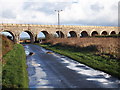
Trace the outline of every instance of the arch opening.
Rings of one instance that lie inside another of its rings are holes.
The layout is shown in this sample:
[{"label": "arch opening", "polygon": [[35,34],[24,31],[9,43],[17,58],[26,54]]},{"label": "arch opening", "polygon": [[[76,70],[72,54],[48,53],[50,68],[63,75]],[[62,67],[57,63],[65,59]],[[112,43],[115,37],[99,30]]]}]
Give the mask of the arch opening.
[{"label": "arch opening", "polygon": [[104,31],[100,34],[102,35],[106,35],[109,34],[105,31]]},{"label": "arch opening", "polygon": [[59,31],[56,31],[58,37],[60,38],[64,38],[64,36],[63,32]]},{"label": "arch opening", "polygon": [[49,35],[50,34],[46,31],[41,31],[38,35],[38,39],[44,39],[48,37]]},{"label": "arch opening", "polygon": [[40,34],[37,35],[37,39],[36,42],[40,42],[45,41],[45,39],[51,38],[49,37],[49,33],[46,31],[42,31],[38,33]]},{"label": "arch opening", "polygon": [[60,36],[55,32],[53,35],[54,38],[58,38]]},{"label": "arch opening", "polygon": [[20,43],[33,43],[34,42],[33,35],[30,31],[24,31],[22,32],[21,32],[19,37],[20,39]]},{"label": "arch opening", "polygon": [[74,38],[72,37],[77,37],[77,35],[75,31],[71,31],[68,33],[68,37]]},{"label": "arch opening", "polygon": [[15,40],[15,36],[12,32],[8,31],[2,31],[4,32],[0,32],[0,34],[5,36],[9,39],[14,42],[17,42]]},{"label": "arch opening", "polygon": [[97,31],[93,31],[91,35],[92,36],[97,36],[98,34],[98,32]]},{"label": "arch opening", "polygon": [[67,37],[68,38],[72,37],[71,36],[68,32]]},{"label": "arch opening", "polygon": [[112,35],[117,34],[115,33],[117,32],[113,31],[109,34]]},{"label": "arch opening", "polygon": [[80,37],[88,37],[88,33],[86,31],[82,31],[80,34]]}]

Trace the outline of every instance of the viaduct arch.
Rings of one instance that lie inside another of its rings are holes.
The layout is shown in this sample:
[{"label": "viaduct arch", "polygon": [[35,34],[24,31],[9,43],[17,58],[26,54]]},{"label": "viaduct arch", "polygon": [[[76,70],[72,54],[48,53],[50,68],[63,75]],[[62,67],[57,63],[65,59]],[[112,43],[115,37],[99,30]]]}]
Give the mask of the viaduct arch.
[{"label": "viaduct arch", "polygon": [[120,27],[103,26],[77,26],[63,25],[59,26],[62,28],[59,30],[58,31],[58,26],[56,25],[34,25],[30,24],[32,25],[24,24],[0,24],[0,32],[4,32],[4,31],[8,32],[13,36],[13,40],[15,43],[19,43],[20,39],[20,35],[22,32],[26,32],[30,35],[31,43],[35,42],[36,40],[37,42],[38,35],[40,32],[44,33],[45,37],[48,37],[52,35],[53,36],[55,36],[55,33],[57,33],[59,37],[63,38],[67,38],[67,34],[69,33],[71,37],[85,37],[89,36],[104,35],[119,34],[120,34]]}]

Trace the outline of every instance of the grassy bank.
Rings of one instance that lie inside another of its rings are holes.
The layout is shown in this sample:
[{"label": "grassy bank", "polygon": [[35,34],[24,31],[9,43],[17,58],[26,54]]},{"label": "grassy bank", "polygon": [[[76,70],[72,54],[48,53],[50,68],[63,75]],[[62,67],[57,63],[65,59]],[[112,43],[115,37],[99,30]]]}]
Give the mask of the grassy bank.
[{"label": "grassy bank", "polygon": [[96,48],[95,46],[90,46],[82,48],[73,46],[59,44],[53,45],[49,44],[45,44],[43,45],[39,45],[45,48],[53,51],[66,56],[71,58],[79,62],[89,66],[95,69],[97,69],[105,72],[114,76],[118,78],[120,78],[120,71],[119,73],[120,68],[120,64],[119,60],[114,59],[116,58],[111,58],[110,56],[104,55],[103,56],[95,54]]},{"label": "grassy bank", "polygon": [[27,69],[26,62],[26,58],[24,50],[25,49],[21,46],[23,45],[17,44],[15,45],[14,45],[13,49],[3,56],[3,62],[2,66],[3,64],[2,73],[2,84],[3,88],[28,88],[28,77],[26,67]]},{"label": "grassy bank", "polygon": [[120,59],[120,38],[110,38],[112,37],[108,38],[104,37],[99,38],[95,37],[86,37],[84,38],[57,38],[48,40],[47,42],[52,44],[53,45],[60,43],[63,44],[71,46],[79,47],[84,48],[91,46],[96,46],[94,47],[98,50],[96,51],[100,54],[104,54],[102,53],[107,54],[109,54],[114,56],[115,58]]}]

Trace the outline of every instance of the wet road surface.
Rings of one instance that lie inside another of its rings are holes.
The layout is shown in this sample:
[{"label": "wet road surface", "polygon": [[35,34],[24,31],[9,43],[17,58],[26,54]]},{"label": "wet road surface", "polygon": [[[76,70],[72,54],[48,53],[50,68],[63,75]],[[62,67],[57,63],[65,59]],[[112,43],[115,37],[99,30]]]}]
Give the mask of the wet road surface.
[{"label": "wet road surface", "polygon": [[[69,58],[62,55],[57,54],[51,51],[45,49],[39,46],[30,44],[31,45],[24,45],[25,51],[27,56],[27,60],[29,79],[29,87],[32,88],[120,88],[120,80],[117,79],[103,72],[96,70],[93,69],[83,64],[77,62]],[[28,56],[29,52],[33,52],[33,55],[29,55]]]}]

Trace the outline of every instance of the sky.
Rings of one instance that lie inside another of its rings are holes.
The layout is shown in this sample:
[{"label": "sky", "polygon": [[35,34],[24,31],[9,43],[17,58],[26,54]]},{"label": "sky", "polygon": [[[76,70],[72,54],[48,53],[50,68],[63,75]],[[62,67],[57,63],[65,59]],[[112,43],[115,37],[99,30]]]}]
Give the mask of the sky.
[{"label": "sky", "polygon": [[51,25],[57,25],[57,12],[54,11],[56,10],[64,10],[60,12],[60,25],[74,25],[93,26],[117,26],[118,24],[118,4],[119,0],[1,0],[0,3],[0,23],[7,23],[28,24],[32,24]]},{"label": "sky", "polygon": [[[0,0],[0,23],[7,23],[26,24],[31,24],[50,25],[57,25],[58,21],[57,22],[58,15],[57,17],[57,12],[54,11],[57,10],[62,10],[60,13],[60,25],[72,25],[91,26],[118,26],[118,4],[119,0]],[[20,35],[24,37],[28,37],[30,36],[26,33],[24,32]],[[37,36],[41,37],[45,37],[44,34],[41,33]],[[10,36],[10,34],[5,32],[4,34],[6,34]]]}]

